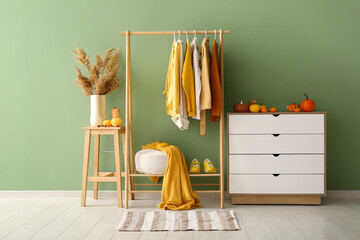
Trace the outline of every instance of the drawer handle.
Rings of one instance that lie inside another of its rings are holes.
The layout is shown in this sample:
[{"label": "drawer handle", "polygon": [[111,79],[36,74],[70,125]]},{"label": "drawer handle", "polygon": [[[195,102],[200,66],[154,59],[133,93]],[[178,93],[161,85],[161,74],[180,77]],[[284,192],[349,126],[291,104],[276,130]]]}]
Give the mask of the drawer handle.
[{"label": "drawer handle", "polygon": [[277,177],[281,174],[272,174],[273,176]]},{"label": "drawer handle", "polygon": [[275,117],[277,117],[281,114],[271,114]]},{"label": "drawer handle", "polygon": [[280,155],[280,154],[271,154],[275,157],[281,156]]},{"label": "drawer handle", "polygon": [[277,137],[281,134],[271,134],[275,137]]}]

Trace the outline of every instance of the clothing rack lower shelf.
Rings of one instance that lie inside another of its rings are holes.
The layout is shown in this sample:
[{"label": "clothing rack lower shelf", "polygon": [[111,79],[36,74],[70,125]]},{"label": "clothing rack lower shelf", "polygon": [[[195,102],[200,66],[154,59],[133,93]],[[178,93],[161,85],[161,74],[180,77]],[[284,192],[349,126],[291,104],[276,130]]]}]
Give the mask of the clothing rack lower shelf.
[{"label": "clothing rack lower shelf", "polygon": [[[133,193],[161,193],[161,190],[131,190],[128,192]],[[195,190],[195,192],[200,193],[219,193],[222,191],[218,190]]]}]

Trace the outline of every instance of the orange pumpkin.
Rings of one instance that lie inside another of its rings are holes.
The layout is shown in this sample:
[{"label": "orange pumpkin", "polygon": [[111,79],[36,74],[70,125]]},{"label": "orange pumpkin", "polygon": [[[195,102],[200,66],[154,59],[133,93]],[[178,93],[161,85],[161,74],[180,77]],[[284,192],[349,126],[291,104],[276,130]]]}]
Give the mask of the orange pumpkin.
[{"label": "orange pumpkin", "polygon": [[112,125],[111,120],[104,120],[103,122],[103,126],[108,127],[112,127]]},{"label": "orange pumpkin", "polygon": [[265,107],[264,109],[264,107],[260,109],[260,112],[267,112],[267,108]]},{"label": "orange pumpkin", "polygon": [[299,105],[295,103],[293,104],[289,104],[287,107],[288,111],[293,112],[294,112],[295,109],[299,108]]},{"label": "orange pumpkin", "polygon": [[301,104],[300,109],[305,112],[310,112],[314,111],[315,107],[315,102],[313,100],[309,99],[307,94],[304,93],[304,94],[306,98],[306,100],[304,100]]},{"label": "orange pumpkin", "polygon": [[240,104],[234,104],[233,106],[233,110],[236,112],[248,112],[249,110],[249,104],[243,104],[243,101],[241,101]]},{"label": "orange pumpkin", "polygon": [[294,108],[294,112],[300,112],[300,108],[296,108],[295,110]]},{"label": "orange pumpkin", "polygon": [[275,108],[270,108],[270,112],[276,112],[278,110]]}]

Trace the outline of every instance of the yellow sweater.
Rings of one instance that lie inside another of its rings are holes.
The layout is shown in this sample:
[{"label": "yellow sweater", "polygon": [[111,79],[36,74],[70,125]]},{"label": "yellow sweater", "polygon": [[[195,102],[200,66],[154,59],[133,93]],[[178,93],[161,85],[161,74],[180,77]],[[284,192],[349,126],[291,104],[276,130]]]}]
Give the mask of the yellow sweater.
[{"label": "yellow sweater", "polygon": [[180,92],[179,88],[180,80],[180,45],[178,42],[174,41],[172,45],[172,49],[170,57],[167,75],[166,80],[165,90],[162,94],[166,95],[166,110],[167,114],[174,118],[178,118],[180,110]]},{"label": "yellow sweater", "polygon": [[197,208],[201,207],[200,201],[195,191],[193,191],[190,181],[184,156],[182,152],[175,146],[164,142],[153,142],[142,147],[142,149],[150,149],[159,150],[165,153],[168,157],[168,161],[166,170],[163,181],[161,198],[162,202],[158,206],[159,208],[164,210],[168,209],[173,210],[185,210]]},{"label": "yellow sweater", "polygon": [[183,67],[182,78],[182,84],[185,92],[186,98],[186,102],[188,114],[189,117],[195,117],[196,115],[196,109],[195,90],[194,81],[193,68],[191,56],[191,51],[189,42],[186,43],[185,58]]}]

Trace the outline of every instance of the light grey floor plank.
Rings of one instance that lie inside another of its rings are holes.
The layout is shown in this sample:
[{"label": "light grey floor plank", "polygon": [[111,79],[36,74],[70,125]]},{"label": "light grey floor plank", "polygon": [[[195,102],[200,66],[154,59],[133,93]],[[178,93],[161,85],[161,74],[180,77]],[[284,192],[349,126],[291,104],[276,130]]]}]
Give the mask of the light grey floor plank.
[{"label": "light grey floor plank", "polygon": [[78,201],[70,207],[61,213],[47,225],[29,239],[46,240],[50,240],[55,239],[60,235],[75,222],[77,218],[78,218],[85,212],[86,208],[84,208],[80,207],[80,199],[78,199]]},{"label": "light grey floor plank", "polygon": [[346,225],[353,233],[357,235],[360,240],[360,218],[351,216],[349,217],[340,217],[338,218],[341,223]]},{"label": "light grey floor plank", "polygon": [[319,222],[320,225],[326,233],[331,240],[359,240],[359,237],[344,223],[343,223],[339,220],[337,221],[327,221]]},{"label": "light grey floor plank", "polygon": [[139,238],[141,233],[139,232],[120,232],[118,231],[112,236],[111,240],[133,239],[137,239]]},{"label": "light grey floor plank", "polygon": [[306,240],[328,240],[329,238],[326,234],[326,233],[321,227],[319,223],[311,218],[303,214],[300,214],[296,215],[290,216],[290,219],[296,228]]},{"label": "light grey floor plank", "polygon": [[113,207],[115,203],[115,199],[106,199],[104,200],[98,200],[94,201],[95,205],[91,207],[85,207],[85,212],[71,224],[71,226],[64,231],[61,235],[56,238],[57,240],[78,239],[83,239],[106,213]]},{"label": "light grey floor plank", "polygon": [[[0,203],[0,236],[4,239],[30,239],[44,239],[48,240],[55,239],[130,239],[154,239],[158,240],[169,239],[183,239],[187,240],[196,239],[231,239],[242,240],[246,239],[287,240],[316,240],[337,239],[345,240],[360,239],[360,199],[326,199],[322,206],[300,206],[282,205],[278,206],[258,205],[232,205],[227,198],[225,202],[225,207],[234,211],[241,229],[240,231],[202,232],[191,231],[181,232],[120,232],[116,230],[125,210],[117,208],[115,198],[102,198],[95,200],[88,198],[87,208],[80,208],[80,198],[62,198],[58,199],[44,198],[1,198]],[[158,196],[152,198],[145,196],[129,202],[130,210],[139,211],[161,211],[156,207],[160,202]],[[204,211],[213,211],[219,209],[219,199],[215,197],[201,197]]]},{"label": "light grey floor plank", "polygon": [[163,231],[165,232],[142,232],[139,237],[138,240],[165,240],[167,235],[167,232]]},{"label": "light grey floor plank", "polygon": [[192,231],[170,231],[168,232],[167,233],[166,240],[192,240],[194,237],[194,232]]},{"label": "light grey floor plank", "polygon": [[0,199],[0,211],[1,211],[6,208],[10,207],[10,206],[15,204],[21,200],[20,198],[4,198]]},{"label": "light grey floor plank", "polygon": [[46,199],[41,199],[32,203],[31,206],[28,207],[19,212],[0,224],[0,239],[3,238],[25,224],[31,219],[36,216],[44,209],[49,205],[56,201],[56,199],[54,198],[48,198]]},{"label": "light grey floor plank", "polygon": [[289,237],[284,236],[286,237],[277,237],[277,240],[306,240],[302,237],[295,237],[287,236]]},{"label": "light grey floor plank", "polygon": [[218,231],[194,231],[193,234],[193,239],[196,240],[200,240],[207,239],[211,240],[220,239],[220,232]]},{"label": "light grey floor plank", "polygon": [[290,219],[287,215],[283,214],[281,215],[267,216],[265,217],[268,224],[277,238],[279,236],[296,237],[301,237],[301,234],[290,220]]},{"label": "light grey floor plank", "polygon": [[23,239],[29,239],[47,225],[64,211],[70,207],[78,201],[78,199],[70,198],[61,198],[59,199],[42,210],[42,212],[35,216],[27,222],[5,237],[4,239],[7,240],[14,239],[12,240]]},{"label": "light grey floor plank", "polygon": [[249,240],[254,240],[252,239],[261,240],[276,240],[275,236],[273,232],[267,222],[265,218],[262,214],[256,213],[254,214],[247,214],[241,215],[242,220]]},{"label": "light grey floor plank", "polygon": [[22,211],[28,207],[29,207],[36,201],[40,199],[36,199],[30,198],[32,199],[21,199],[18,201],[14,202],[10,202],[8,207],[5,207],[2,211],[1,209],[0,220],[0,224],[4,222],[8,219]]},{"label": "light grey floor plank", "polygon": [[96,240],[100,239],[105,240],[111,239],[112,237],[116,232],[119,224],[125,211],[124,209],[121,209],[116,206],[112,207],[111,207],[109,211],[105,213],[102,217],[86,236],[84,239],[89,240]]}]

